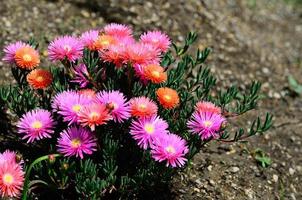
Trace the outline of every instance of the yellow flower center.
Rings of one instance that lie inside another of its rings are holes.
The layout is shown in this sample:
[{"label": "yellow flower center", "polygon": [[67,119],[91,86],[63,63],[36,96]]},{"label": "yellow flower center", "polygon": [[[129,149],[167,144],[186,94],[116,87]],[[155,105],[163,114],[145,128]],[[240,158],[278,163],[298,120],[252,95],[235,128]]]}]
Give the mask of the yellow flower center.
[{"label": "yellow flower center", "polygon": [[27,62],[31,61],[32,59],[31,55],[27,54],[24,54],[23,56],[23,60]]},{"label": "yellow flower center", "polygon": [[95,120],[99,118],[100,114],[96,112],[94,112],[94,111],[90,113],[89,116],[91,120]]},{"label": "yellow flower center", "polygon": [[172,99],[170,95],[164,95],[165,100],[170,101]]},{"label": "yellow flower center", "polygon": [[4,184],[9,185],[13,183],[14,179],[12,175],[8,173],[6,173],[5,175],[4,173],[3,180]]},{"label": "yellow flower center", "polygon": [[44,80],[44,79],[42,76],[38,76],[36,79],[36,81],[41,82],[45,81]]},{"label": "yellow flower center", "polygon": [[160,72],[156,71],[152,71],[152,75],[157,78],[160,77]]},{"label": "yellow flower center", "polygon": [[77,148],[80,147],[81,143],[81,141],[77,138],[73,139],[71,141],[71,145],[73,148]]},{"label": "yellow flower center", "polygon": [[81,110],[82,106],[78,104],[74,104],[76,105],[73,105],[72,110],[75,112],[79,112]]},{"label": "yellow flower center", "polygon": [[35,121],[31,124],[32,128],[37,129],[38,129],[42,128],[43,124],[41,123],[42,122],[37,120]]},{"label": "yellow flower center", "polygon": [[68,52],[71,51],[71,47],[68,45],[64,45],[63,49]]},{"label": "yellow flower center", "polygon": [[110,41],[106,39],[104,39],[99,42],[104,46],[108,46],[110,43]]},{"label": "yellow flower center", "polygon": [[168,153],[172,154],[175,153],[175,148],[172,146],[170,145],[165,148],[165,149]]},{"label": "yellow flower center", "polygon": [[211,126],[212,126],[213,122],[212,124],[212,121],[207,120],[203,122],[204,126],[208,128]]},{"label": "yellow flower center", "polygon": [[144,127],[144,129],[147,133],[151,135],[152,134],[154,133],[154,125],[147,123]]},{"label": "yellow flower center", "polygon": [[148,107],[144,104],[140,104],[139,107],[139,109],[144,110]]}]

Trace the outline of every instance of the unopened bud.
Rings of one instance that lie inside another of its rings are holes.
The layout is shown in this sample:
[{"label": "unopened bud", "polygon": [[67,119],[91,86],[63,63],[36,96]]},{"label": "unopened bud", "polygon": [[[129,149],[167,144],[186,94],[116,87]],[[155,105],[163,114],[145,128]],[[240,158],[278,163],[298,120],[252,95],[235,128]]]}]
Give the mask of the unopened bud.
[{"label": "unopened bud", "polygon": [[56,159],[54,155],[52,154],[48,156],[48,158],[50,163],[54,163]]}]

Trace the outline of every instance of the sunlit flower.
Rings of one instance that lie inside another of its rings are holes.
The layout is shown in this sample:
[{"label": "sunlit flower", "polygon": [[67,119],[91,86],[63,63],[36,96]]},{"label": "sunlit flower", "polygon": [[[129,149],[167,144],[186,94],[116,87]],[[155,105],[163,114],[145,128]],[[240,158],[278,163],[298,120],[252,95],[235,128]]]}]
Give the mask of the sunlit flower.
[{"label": "sunlit flower", "polygon": [[188,122],[187,125],[189,129],[190,132],[194,134],[198,134],[201,138],[202,140],[206,140],[208,139],[217,137],[217,135],[222,125],[226,120],[224,117],[219,114],[210,112],[201,112],[195,111],[197,112],[194,112],[191,118]]},{"label": "sunlit flower", "polygon": [[14,56],[16,64],[18,67],[29,70],[34,68],[38,66],[40,62],[39,54],[33,47],[29,46],[25,46],[16,50],[15,56]]},{"label": "sunlit flower", "polygon": [[51,138],[51,136],[54,132],[54,127],[55,123],[49,111],[42,109],[35,109],[24,114],[19,121],[17,125],[18,129],[18,133],[24,135],[22,139],[27,139],[27,143],[28,143],[45,138]]},{"label": "sunlit flower", "polygon": [[41,69],[33,69],[27,76],[27,81],[31,87],[32,86],[35,89],[44,89],[48,87],[52,82],[53,78],[52,74],[47,70]]},{"label": "sunlit flower", "polygon": [[159,49],[163,52],[166,52],[171,44],[171,40],[170,39],[166,34],[161,32],[162,31],[149,31],[141,35],[140,40],[143,43],[150,44]]},{"label": "sunlit flower", "polygon": [[85,64],[81,63],[82,64],[79,64],[72,69],[72,70],[74,74],[74,76],[72,80],[70,81],[78,84],[79,84],[80,88],[84,88],[91,82],[88,80],[89,74],[87,68]]},{"label": "sunlit flower", "polygon": [[157,84],[165,82],[167,79],[167,75],[165,71],[164,72],[164,68],[158,65],[154,64],[150,64],[146,66],[145,65],[144,71],[144,75],[146,79],[151,81],[153,83],[157,83]]},{"label": "sunlit flower", "polygon": [[19,164],[12,162],[7,162],[1,165],[0,166],[0,196],[4,198],[11,198],[13,197],[18,198],[20,195],[24,182],[24,174],[25,174],[20,164]]},{"label": "sunlit flower", "polygon": [[94,44],[96,50],[100,50],[100,51],[108,48],[112,45],[116,44],[117,42],[117,41],[113,36],[107,35],[99,35],[97,39]]},{"label": "sunlit flower", "polygon": [[160,57],[159,59],[160,52],[154,47],[152,45],[140,43],[135,43],[131,45],[130,45],[125,49],[123,57],[124,61],[124,62],[128,63],[129,62],[133,64],[147,65],[148,64],[159,63]]},{"label": "sunlit flower", "polygon": [[137,142],[140,147],[144,149],[147,149],[151,144],[152,143],[154,138],[158,137],[163,134],[167,134],[168,132],[168,126],[167,122],[155,115],[151,116],[153,117],[140,118],[136,120],[132,121],[130,128],[130,133]]},{"label": "sunlit flower", "polygon": [[130,100],[130,107],[131,115],[135,117],[149,117],[153,115],[157,114],[158,107],[157,107],[156,103],[147,97],[135,97]]},{"label": "sunlit flower", "polygon": [[79,39],[72,36],[61,36],[52,41],[48,47],[48,51],[49,59],[52,61],[64,61],[65,59],[71,62],[73,62],[82,57],[84,47],[82,42]]},{"label": "sunlit flower", "polygon": [[104,28],[104,30],[105,34],[120,38],[124,37],[128,37],[132,36],[132,32],[131,28],[126,25],[114,23],[113,23],[106,25]]},{"label": "sunlit flower", "polygon": [[78,114],[79,118],[79,121],[82,126],[88,126],[92,129],[90,130],[95,130],[95,126],[100,126],[98,125],[106,124],[108,120],[109,120],[112,118],[110,114],[109,115],[109,110],[107,109],[105,104],[91,104],[83,107]]},{"label": "sunlit flower", "polygon": [[159,88],[156,92],[157,98],[160,103],[163,107],[167,109],[171,109],[175,107],[179,104],[179,98],[178,93],[174,90],[170,88],[165,87],[163,88]]},{"label": "sunlit flower", "polygon": [[159,137],[155,138],[152,145],[151,146],[151,154],[154,159],[159,162],[166,161],[166,166],[179,167],[183,166],[187,160],[185,156],[189,151],[186,141],[177,135],[175,134],[163,134]]},{"label": "sunlit flower", "polygon": [[195,107],[195,110],[201,112],[207,112],[212,113],[221,114],[221,108],[217,106],[211,102],[201,101],[197,102],[197,103]]},{"label": "sunlit flower", "polygon": [[105,104],[110,111],[114,121],[116,122],[120,122],[120,123],[127,119],[131,116],[130,111],[129,103],[127,101],[125,97],[121,92],[117,91],[113,91],[105,92],[107,91],[102,91],[97,95],[97,99],[100,103]]},{"label": "sunlit flower", "polygon": [[88,49],[93,51],[96,50],[95,43],[98,38],[99,34],[99,31],[97,30],[91,30],[84,32],[80,37],[80,39],[82,42],[84,46],[84,47],[88,48]]},{"label": "sunlit flower", "polygon": [[79,157],[83,160],[84,154],[88,154],[89,155],[93,153],[93,151],[97,151],[96,150],[97,145],[96,140],[92,132],[85,128],[81,127],[78,128],[74,126],[63,131],[58,139],[58,145],[57,143],[58,151],[61,153],[65,156],[69,156],[67,157],[74,156]]},{"label": "sunlit flower", "polygon": [[15,63],[15,55],[17,50],[24,47],[30,47],[30,45],[20,41],[17,41],[17,42],[9,44],[8,45],[4,47],[4,54],[5,54],[2,60],[6,62],[7,63],[11,64]]}]

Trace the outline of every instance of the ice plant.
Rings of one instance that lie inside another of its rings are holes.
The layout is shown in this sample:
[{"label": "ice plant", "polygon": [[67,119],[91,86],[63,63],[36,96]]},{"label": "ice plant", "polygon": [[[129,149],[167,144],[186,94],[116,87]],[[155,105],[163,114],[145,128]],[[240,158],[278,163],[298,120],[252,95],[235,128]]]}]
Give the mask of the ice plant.
[{"label": "ice plant", "polygon": [[95,127],[101,125],[106,124],[109,119],[110,121],[111,117],[111,116],[105,104],[98,104],[94,103],[92,104],[84,106],[79,112],[78,115],[78,122],[83,126],[88,126],[92,129],[90,130],[95,130]]},{"label": "ice plant", "polygon": [[160,59],[159,57],[160,53],[156,48],[148,44],[139,43],[135,43],[127,47],[123,53],[125,53],[123,55],[124,63],[128,63],[144,65],[149,64],[158,63]]},{"label": "ice plant", "polygon": [[96,50],[102,50],[107,49],[112,45],[116,44],[117,42],[117,38],[116,40],[113,36],[107,35],[103,35],[105,34],[98,36],[97,40],[94,42],[94,46]]},{"label": "ice plant", "polygon": [[89,74],[87,68],[85,64],[82,63],[78,65],[73,68],[72,70],[74,74],[74,76],[72,80],[70,81],[78,84],[81,88],[85,88],[90,82],[88,78],[89,78]]},{"label": "ice plant", "polygon": [[24,69],[30,70],[36,67],[40,64],[40,60],[38,52],[32,47],[27,45],[17,49],[14,56],[16,65],[21,68]]},{"label": "ice plant", "polygon": [[6,47],[5,45],[4,51],[4,55],[5,54],[3,59],[2,60],[10,64],[14,64],[15,62],[15,55],[17,50],[24,47],[30,47],[29,45],[21,41],[17,41],[17,42],[10,44],[9,43]]},{"label": "ice plant", "polygon": [[154,101],[153,101],[147,97],[136,97],[130,100],[130,111],[132,116],[137,117],[149,117],[153,115],[157,114],[158,107],[157,106]]},{"label": "ice plant", "polygon": [[93,153],[93,151],[96,151],[96,148],[97,144],[92,132],[87,129],[80,127],[73,126],[63,131],[58,139],[58,145],[57,143],[58,151],[68,157],[73,156],[79,157],[82,159],[84,158],[84,154],[88,154],[89,155]]},{"label": "ice plant", "polygon": [[167,74],[164,70],[164,68],[158,65],[154,64],[150,64],[146,66],[145,66],[143,74],[148,81],[149,79],[152,83],[156,83],[157,84],[165,82],[167,79]]},{"label": "ice plant", "polygon": [[165,34],[160,31],[148,31],[140,36],[140,40],[141,42],[146,44],[150,44],[156,48],[162,51],[162,52],[166,52],[171,44],[170,38]]},{"label": "ice plant", "polygon": [[190,132],[196,134],[200,136],[202,140],[205,140],[218,137],[217,133],[218,133],[221,128],[222,124],[226,121],[224,117],[219,114],[211,112],[200,112],[196,111],[198,112],[194,112],[191,118],[188,122],[187,124]]},{"label": "ice plant", "polygon": [[176,90],[169,88],[165,87],[163,88],[159,88],[156,92],[157,98],[160,103],[164,108],[169,109],[175,108],[179,103],[179,98],[178,94]]},{"label": "ice plant", "polygon": [[95,43],[98,38],[99,34],[100,31],[96,30],[91,30],[84,32],[80,37],[80,41],[83,43],[84,47],[88,48],[88,49],[93,51],[96,50]]},{"label": "ice plant", "polygon": [[137,143],[141,148],[146,149],[151,145],[154,139],[168,133],[168,125],[166,121],[155,115],[152,115],[154,116],[143,118],[137,119],[133,121],[132,122],[130,128],[130,133],[132,136],[137,142]]},{"label": "ice plant", "polygon": [[35,109],[24,114],[19,121],[17,125],[19,134],[23,135],[22,139],[26,139],[28,143],[45,138],[51,138],[53,133],[54,133],[54,127],[55,123],[49,111],[42,109]]},{"label": "ice plant", "polygon": [[180,167],[184,165],[187,160],[185,157],[189,150],[187,146],[187,145],[186,141],[177,135],[175,134],[162,134],[161,136],[155,139],[151,147],[152,148],[151,153],[152,157],[157,161],[162,162],[162,161],[166,161],[166,166],[176,167]]},{"label": "ice plant", "polygon": [[221,108],[217,106],[211,102],[204,101],[200,101],[196,103],[195,110],[199,112],[207,112],[221,114]]},{"label": "ice plant", "polygon": [[97,101],[105,105],[109,109],[113,119],[115,122],[119,122],[120,123],[127,119],[131,116],[129,104],[125,97],[121,92],[117,91],[102,91],[97,94]]},{"label": "ice plant", "polygon": [[52,82],[53,78],[52,74],[48,71],[43,69],[33,69],[27,76],[27,81],[31,87],[33,87],[35,89],[44,89],[48,87]]},{"label": "ice plant", "polygon": [[105,34],[113,36],[119,38],[127,37],[131,37],[132,36],[132,32],[131,28],[126,25],[114,23],[113,23],[106,25],[104,28],[104,30]]},{"label": "ice plant", "polygon": [[64,61],[65,59],[71,62],[73,62],[82,57],[83,49],[84,48],[83,44],[78,38],[71,36],[63,36],[57,38],[49,44],[48,49],[48,55],[50,60],[53,61]]}]

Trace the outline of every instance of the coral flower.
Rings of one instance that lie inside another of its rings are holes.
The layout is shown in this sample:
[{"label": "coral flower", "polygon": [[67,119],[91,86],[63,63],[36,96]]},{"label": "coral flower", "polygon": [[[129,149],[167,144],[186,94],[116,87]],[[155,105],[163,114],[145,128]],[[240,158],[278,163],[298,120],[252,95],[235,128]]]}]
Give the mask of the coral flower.
[{"label": "coral flower", "polygon": [[116,39],[112,36],[108,35],[99,35],[97,39],[94,44],[96,50],[103,50],[109,48],[110,45],[113,45],[117,43]]},{"label": "coral flower", "polygon": [[126,48],[123,56],[124,62],[129,62],[133,64],[137,64],[144,65],[148,64],[159,63],[160,58],[159,57],[160,53],[157,49],[152,46],[148,44],[139,43],[135,43],[131,45],[130,45]]},{"label": "coral flower", "polygon": [[96,96],[96,94],[94,90],[90,89],[81,89],[83,90],[79,90],[79,94],[83,95],[92,100],[92,101],[95,100]]},{"label": "coral flower", "polygon": [[30,72],[27,76],[27,81],[31,87],[32,86],[35,89],[44,89],[46,88],[52,83],[53,77],[51,73],[49,71],[41,69],[34,69],[34,70]]},{"label": "coral flower", "polygon": [[164,73],[164,68],[158,65],[154,64],[149,64],[151,65],[147,65],[144,69],[144,73],[145,77],[153,83],[162,83],[166,81],[167,79],[167,75],[165,71]]},{"label": "coral flower", "polygon": [[132,32],[131,28],[127,26],[122,24],[112,23],[107,25],[104,28],[104,30],[105,34],[113,36],[119,38],[127,37],[131,37],[132,36]]},{"label": "coral flower", "polygon": [[119,122],[120,123],[127,119],[131,116],[130,111],[129,103],[127,101],[125,97],[121,92],[117,91],[113,91],[105,92],[107,91],[103,91],[97,94],[97,100],[101,103],[106,105],[107,107],[111,112],[112,117],[115,122]]},{"label": "coral flower", "polygon": [[15,58],[15,61],[18,67],[25,69],[30,70],[38,66],[40,62],[39,54],[38,53],[33,47],[29,46],[26,46],[22,47],[17,50],[16,51],[14,58]]},{"label": "coral flower", "polygon": [[187,160],[185,157],[189,150],[187,146],[187,145],[186,141],[177,135],[173,134],[162,134],[160,137],[156,138],[151,146],[151,154],[154,159],[159,162],[166,161],[166,166],[179,167],[183,166]]},{"label": "coral flower", "polygon": [[72,70],[74,74],[74,76],[72,80],[71,81],[71,82],[79,84],[80,88],[84,88],[91,82],[88,80],[89,74],[87,68],[85,64],[82,63],[78,65],[73,68]]},{"label": "coral flower", "polygon": [[132,116],[137,117],[148,117],[157,114],[158,107],[157,107],[156,103],[147,97],[135,97],[130,100],[130,111]]},{"label": "coral flower", "polygon": [[54,132],[54,127],[55,123],[49,111],[42,109],[35,109],[24,114],[19,121],[17,125],[19,133],[24,135],[22,139],[27,139],[27,143],[28,143],[45,138],[51,138],[51,136]]},{"label": "coral flower", "polygon": [[19,164],[11,162],[7,162],[1,165],[0,166],[0,195],[4,198],[8,198],[6,197],[14,198],[12,197],[18,198],[20,195],[24,182],[24,174],[25,174],[22,168]]},{"label": "coral flower", "polygon": [[89,155],[93,153],[93,151],[96,151],[96,147],[97,145],[95,137],[94,137],[92,132],[85,128],[81,127],[78,128],[74,126],[63,131],[60,135],[60,138],[58,138],[58,142],[57,147],[58,147],[58,151],[64,155],[69,157],[72,156],[81,157],[79,158],[83,159],[85,153]]},{"label": "coral flower", "polygon": [[165,87],[163,88],[159,88],[156,92],[157,98],[160,103],[163,107],[167,109],[171,109],[175,107],[179,104],[179,98],[178,93],[174,90],[170,88]]},{"label": "coral flower", "polygon": [[123,55],[125,51],[126,46],[116,45],[110,45],[107,50],[101,52],[100,57],[101,55],[102,60],[106,61],[104,62],[109,62],[114,63],[116,67],[121,67],[123,65],[124,61]]},{"label": "coral flower", "polygon": [[145,118],[140,118],[131,122],[130,133],[137,142],[140,147],[144,149],[147,149],[152,143],[154,138],[158,137],[163,134],[167,134],[168,132],[168,126],[167,122],[155,115],[154,116]]},{"label": "coral flower", "polygon": [[149,31],[141,35],[140,40],[143,43],[150,44],[154,46],[155,48],[159,49],[163,52],[167,52],[168,49],[171,44],[171,40],[170,39],[166,34],[159,31]]},{"label": "coral flower", "polygon": [[70,36],[64,36],[56,38],[54,41],[52,41],[48,47],[48,51],[49,59],[52,61],[63,61],[66,59],[71,62],[73,62],[82,57],[84,47],[82,42],[77,38]]},{"label": "coral flower", "polygon": [[58,109],[58,114],[62,115],[63,117],[63,121],[70,123],[68,124],[77,123],[79,118],[78,114],[83,107],[92,103],[92,100],[86,96],[78,93],[75,93],[71,91],[72,92],[64,93],[64,92],[55,97],[55,99],[53,103],[53,107],[57,107]]},{"label": "coral flower", "polygon": [[221,108],[216,106],[216,105],[211,102],[201,101],[199,103],[198,101],[195,107],[195,110],[201,112],[208,112],[212,113],[221,114]]},{"label": "coral flower", "polygon": [[96,50],[95,43],[98,38],[99,34],[99,31],[97,30],[91,30],[84,32],[80,37],[80,39],[82,42],[84,46],[84,47],[88,48],[88,49],[93,51]]},{"label": "coral flower", "polygon": [[4,51],[5,55],[3,59],[1,59],[7,63],[11,64],[15,63],[15,55],[17,50],[24,47],[29,47],[31,46],[23,42],[19,41],[16,42],[11,44],[7,44],[9,45],[5,46]]},{"label": "coral flower", "polygon": [[219,114],[208,112],[201,112],[195,111],[190,119],[187,124],[190,132],[194,134],[198,134],[201,138],[202,140],[206,140],[208,139],[217,137],[217,133],[218,133],[223,123],[226,121],[224,117]]},{"label": "coral flower", "polygon": [[107,109],[105,104],[89,104],[91,105],[84,106],[83,109],[81,109],[78,115],[80,124],[84,126],[88,126],[92,129],[90,130],[95,130],[95,126],[106,124],[108,120],[112,119],[111,115],[109,114],[109,110]]}]

